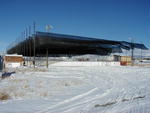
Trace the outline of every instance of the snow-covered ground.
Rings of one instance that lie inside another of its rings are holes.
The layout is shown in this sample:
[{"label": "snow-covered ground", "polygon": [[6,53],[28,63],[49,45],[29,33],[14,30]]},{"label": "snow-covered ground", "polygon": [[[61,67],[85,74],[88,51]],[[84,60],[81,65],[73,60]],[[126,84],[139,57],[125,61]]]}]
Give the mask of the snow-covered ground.
[{"label": "snow-covered ground", "polygon": [[150,67],[136,67],[106,66],[92,67],[51,67],[48,69],[41,69],[36,71],[32,71],[32,69],[24,68],[26,69],[18,69],[15,74],[8,78],[6,78],[0,81],[0,98],[4,100],[0,100],[0,113],[149,113],[150,111]]}]

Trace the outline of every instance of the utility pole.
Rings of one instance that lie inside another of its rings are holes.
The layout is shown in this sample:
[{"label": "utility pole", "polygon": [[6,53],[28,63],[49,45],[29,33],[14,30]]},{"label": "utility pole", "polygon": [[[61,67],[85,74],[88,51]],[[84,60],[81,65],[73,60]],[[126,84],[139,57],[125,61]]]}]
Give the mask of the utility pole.
[{"label": "utility pole", "polygon": [[129,39],[131,42],[131,64],[133,67],[134,63],[134,45],[133,41],[134,43],[133,38],[129,38]]},{"label": "utility pole", "polygon": [[24,54],[24,50],[23,41],[23,31],[21,34],[21,54],[23,55]]},{"label": "utility pole", "polygon": [[35,46],[35,42],[36,38],[35,40],[36,36],[36,31],[35,30],[36,24],[34,20],[33,24],[34,36],[34,48],[33,46],[34,50],[34,62],[33,60],[34,67],[35,69],[35,50],[36,52]]},{"label": "utility pole", "polygon": [[[48,64],[49,66],[48,61],[48,56],[49,54],[48,49],[47,47],[46,54],[46,65],[48,69]],[[46,27],[45,27],[47,32],[49,33],[52,28],[54,28],[50,25],[46,25]]]},{"label": "utility pole", "polygon": [[[142,58],[142,46],[141,47],[141,59],[140,63],[141,61],[141,67],[142,65],[142,61],[143,63]],[[142,42],[140,43],[142,44]]]},{"label": "utility pole", "polygon": [[19,54],[22,55],[21,50],[22,52],[22,46],[21,45],[22,41],[21,40],[21,35],[19,38]]},{"label": "utility pole", "polygon": [[25,56],[25,52],[24,39],[24,32],[22,32],[22,44],[23,52],[23,56]]},{"label": "utility pole", "polygon": [[16,38],[15,43],[16,50],[16,54],[18,54],[18,38]]},{"label": "utility pole", "polygon": [[27,67],[28,65],[28,51],[29,53],[28,48],[28,29],[26,27],[26,41],[25,39],[26,45],[26,53],[27,63]]},{"label": "utility pole", "polygon": [[25,32],[25,30],[23,34],[24,40],[23,38],[24,46],[24,58],[25,60],[24,65],[26,65],[26,43],[25,38],[26,40]]},{"label": "utility pole", "polygon": [[31,37],[31,26],[29,26],[29,50],[30,62],[30,68],[31,66],[31,40],[30,35]]}]

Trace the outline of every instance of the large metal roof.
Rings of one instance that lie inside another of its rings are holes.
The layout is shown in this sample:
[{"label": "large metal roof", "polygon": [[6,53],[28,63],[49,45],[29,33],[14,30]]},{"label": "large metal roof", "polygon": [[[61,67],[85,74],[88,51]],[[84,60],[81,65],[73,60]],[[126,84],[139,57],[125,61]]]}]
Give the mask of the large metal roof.
[{"label": "large metal roof", "polygon": [[50,54],[92,54],[107,55],[113,52],[122,52],[121,49],[121,48],[126,49],[128,50],[132,48],[132,49],[136,48],[143,49],[147,49],[144,44],[134,43],[123,41],[105,40],[106,39],[95,38],[79,36],[70,35],[54,33],[42,32],[36,32],[36,34],[32,35],[32,37],[27,38],[27,39],[20,42],[14,46],[9,49],[8,49],[7,53],[15,53],[22,54],[27,56],[29,55],[29,51],[33,54],[34,40],[35,42],[35,44],[36,54],[40,55],[41,54],[45,54],[47,50],[48,50]]}]

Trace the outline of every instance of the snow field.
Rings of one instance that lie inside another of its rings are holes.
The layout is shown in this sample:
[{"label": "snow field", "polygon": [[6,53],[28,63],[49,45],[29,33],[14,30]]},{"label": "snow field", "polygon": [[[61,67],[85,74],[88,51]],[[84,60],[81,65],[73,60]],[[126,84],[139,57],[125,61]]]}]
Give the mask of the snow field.
[{"label": "snow field", "polygon": [[[4,92],[9,94],[10,98],[4,101],[0,101],[0,112],[12,112],[17,113],[21,112],[32,113],[34,112],[39,113],[127,113],[146,113],[150,112],[150,87],[149,89],[150,83],[150,67],[123,67],[119,66],[115,67],[111,66],[101,66],[99,67],[51,67],[47,70],[43,71],[28,71],[28,69],[21,69],[15,74],[10,78],[5,79],[0,81],[0,92]],[[21,109],[18,109],[18,105]],[[9,109],[7,108],[9,105]]]}]

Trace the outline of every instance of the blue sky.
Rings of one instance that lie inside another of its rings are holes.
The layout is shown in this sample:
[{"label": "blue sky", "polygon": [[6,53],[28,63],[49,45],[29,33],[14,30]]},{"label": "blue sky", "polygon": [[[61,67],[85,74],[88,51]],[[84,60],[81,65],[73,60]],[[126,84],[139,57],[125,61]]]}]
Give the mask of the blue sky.
[{"label": "blue sky", "polygon": [[146,46],[150,48],[150,0],[0,0],[0,51],[4,51],[8,44],[9,44],[18,38],[21,34],[29,25],[32,25],[33,21],[36,21],[37,25],[36,29],[40,31],[45,31],[45,25],[49,24],[53,26],[52,32],[76,35],[100,38],[111,40],[122,40],[129,41],[129,37],[133,38],[135,42],[139,42],[139,43],[143,42]]}]

